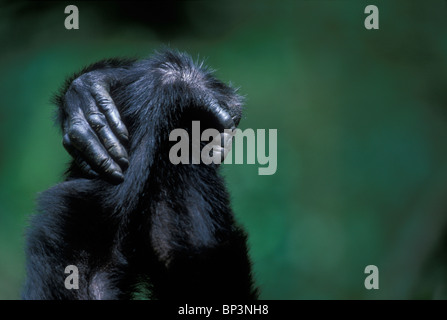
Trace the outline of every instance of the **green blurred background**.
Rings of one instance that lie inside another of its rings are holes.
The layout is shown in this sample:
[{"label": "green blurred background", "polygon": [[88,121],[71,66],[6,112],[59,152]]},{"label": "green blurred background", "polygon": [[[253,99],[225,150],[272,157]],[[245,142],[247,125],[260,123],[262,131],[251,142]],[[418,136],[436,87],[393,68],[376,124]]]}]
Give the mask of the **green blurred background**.
[{"label": "green blurred background", "polygon": [[[278,129],[278,170],[273,176],[258,176],[258,165],[225,165],[223,169],[233,201],[234,212],[248,231],[256,278],[263,299],[368,299],[447,298],[447,3],[443,1],[258,1],[193,1],[152,3],[70,2],[36,2],[0,1],[0,299],[18,299],[24,276],[23,232],[35,204],[36,195],[61,180],[64,167],[69,159],[61,144],[61,135],[52,122],[54,108],[48,101],[69,74],[99,59],[116,56],[144,57],[165,44],[204,58],[222,80],[234,83],[247,98],[245,116],[240,128]],[[368,291],[364,286],[364,268],[370,264],[378,265],[380,273],[380,289]],[[364,29],[364,8],[369,4],[377,5],[380,12],[380,30]],[[66,30],[64,8],[70,4],[78,5],[80,13],[80,30]]]}]

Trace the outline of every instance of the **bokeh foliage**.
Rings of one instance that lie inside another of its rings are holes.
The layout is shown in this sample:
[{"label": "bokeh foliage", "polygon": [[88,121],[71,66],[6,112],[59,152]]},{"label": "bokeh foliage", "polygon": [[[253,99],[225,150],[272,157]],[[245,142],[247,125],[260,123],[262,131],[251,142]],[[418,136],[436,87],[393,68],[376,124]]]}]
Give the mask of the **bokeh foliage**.
[{"label": "bokeh foliage", "polygon": [[[62,147],[60,133],[52,123],[54,107],[48,102],[69,74],[99,59],[116,56],[145,56],[164,44],[203,58],[215,69],[218,77],[239,87],[241,93],[247,97],[245,115],[240,128],[278,129],[278,170],[273,176],[258,176],[257,165],[227,165],[223,167],[237,217],[248,230],[256,277],[264,299],[306,299],[447,298],[447,149],[447,5],[445,1],[373,1],[380,11],[380,29],[369,31],[364,28],[364,9],[371,1],[260,1],[199,1],[135,3],[99,2],[0,2],[0,221],[0,299],[17,299],[24,276],[23,236],[27,219],[33,211],[36,194],[60,181],[68,157]],[[380,272],[380,290],[367,291],[364,287],[364,267],[370,264],[378,265]],[[64,30],[64,7],[75,3],[80,11],[80,30]]]}]

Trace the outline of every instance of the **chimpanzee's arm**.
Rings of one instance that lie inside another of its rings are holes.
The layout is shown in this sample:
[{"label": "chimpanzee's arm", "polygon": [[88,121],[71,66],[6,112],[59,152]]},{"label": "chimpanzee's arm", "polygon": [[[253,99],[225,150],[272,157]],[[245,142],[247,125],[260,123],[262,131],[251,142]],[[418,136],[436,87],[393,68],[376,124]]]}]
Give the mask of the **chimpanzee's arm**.
[{"label": "chimpanzee's arm", "polygon": [[128,167],[128,155],[122,143],[128,141],[128,132],[112,99],[109,94],[110,88],[128,74],[128,70],[133,64],[135,60],[123,59],[110,59],[93,64],[75,75],[68,80],[61,94],[56,97],[55,101],[59,108],[59,120],[63,133],[63,144],[66,149],[75,160],[82,171],[90,176],[100,176],[113,183],[120,183],[123,179],[122,171]]}]

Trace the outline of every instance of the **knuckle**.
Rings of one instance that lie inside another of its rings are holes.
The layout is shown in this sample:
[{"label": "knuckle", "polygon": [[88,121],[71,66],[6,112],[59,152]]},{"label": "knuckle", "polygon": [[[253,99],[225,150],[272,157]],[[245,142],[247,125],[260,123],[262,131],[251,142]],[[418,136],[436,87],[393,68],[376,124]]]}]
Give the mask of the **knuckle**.
[{"label": "knuckle", "polygon": [[[105,86],[102,82],[98,81],[96,81],[92,84],[92,88],[95,92],[99,93],[103,91],[105,87]],[[89,76],[92,77],[92,75]]]},{"label": "knuckle", "polygon": [[113,143],[106,148],[109,153],[109,154],[114,155],[124,155],[123,149],[120,145],[116,143]]},{"label": "knuckle", "polygon": [[91,86],[91,84],[94,80],[95,77],[94,76],[92,71],[90,72],[88,72],[83,74],[78,78],[82,79],[82,81],[90,84]]},{"label": "knuckle", "polygon": [[69,137],[68,134],[65,134],[63,137],[62,143],[65,148],[70,147],[71,147],[71,142]]},{"label": "knuckle", "polygon": [[110,99],[106,97],[102,96],[98,96],[97,99],[97,101],[98,105],[102,112],[103,112],[110,115],[111,114],[115,111],[116,108],[113,101]]},{"label": "knuckle", "polygon": [[91,71],[82,75],[82,78],[84,78],[84,81],[89,84],[89,87],[93,93],[97,92],[104,89],[105,85],[100,72],[95,71]]},{"label": "knuckle", "polygon": [[113,160],[112,162],[111,158],[106,157],[102,159],[99,159],[99,167],[103,169],[106,172],[110,171],[111,168],[113,164]]},{"label": "knuckle", "polygon": [[113,156],[115,156],[117,152],[116,146],[112,145],[106,148],[106,149],[109,154]]},{"label": "knuckle", "polygon": [[87,134],[87,130],[85,128],[84,124],[79,122],[74,122],[69,128],[67,133],[68,137],[71,141],[79,141],[81,137],[85,136]]},{"label": "knuckle", "polygon": [[118,131],[126,135],[128,135],[127,127],[125,126],[123,122],[119,121],[118,120],[115,124],[116,127]]},{"label": "knuckle", "polygon": [[106,126],[106,120],[104,115],[99,113],[92,113],[88,115],[87,116],[87,120],[91,126],[94,130],[98,130]]},{"label": "knuckle", "polygon": [[75,158],[77,159],[75,160],[78,165],[81,169],[81,170],[85,171],[89,171],[90,169],[90,167],[85,161],[78,157],[79,158]]},{"label": "knuckle", "polygon": [[114,110],[114,105],[112,101],[106,97],[102,96],[101,96],[97,98],[98,104],[104,112],[110,112]]},{"label": "knuckle", "polygon": [[108,85],[101,81],[97,81],[92,83],[91,90],[92,88],[92,93],[99,107],[105,112],[112,112],[115,108],[114,103],[108,92]]},{"label": "knuckle", "polygon": [[72,81],[71,86],[73,89],[77,89],[82,88],[85,86],[85,83],[82,77],[83,76],[79,77]]},{"label": "knuckle", "polygon": [[96,87],[97,79],[98,78],[94,72],[95,71],[90,71],[92,72],[85,73],[76,78],[72,81],[70,86],[74,89],[79,89],[88,87],[93,89]]},{"label": "knuckle", "polygon": [[76,116],[71,119],[71,127],[78,127],[76,126],[84,127],[85,125],[85,120],[82,118],[78,116]]},{"label": "knuckle", "polygon": [[80,86],[84,84],[84,82],[82,78],[82,76],[80,76],[73,80],[72,85],[75,86]]},{"label": "knuckle", "polygon": [[128,135],[127,129],[125,125],[123,123],[121,119],[117,118],[110,118],[109,121],[109,123],[111,127],[118,135]]}]

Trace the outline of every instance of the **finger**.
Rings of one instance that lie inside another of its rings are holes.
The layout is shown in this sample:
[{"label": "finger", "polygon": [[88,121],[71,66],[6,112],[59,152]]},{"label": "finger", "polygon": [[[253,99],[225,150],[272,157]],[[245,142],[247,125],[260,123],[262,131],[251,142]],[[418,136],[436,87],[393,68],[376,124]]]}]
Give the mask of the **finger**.
[{"label": "finger", "polygon": [[114,133],[123,141],[127,142],[129,136],[128,131],[122,120],[120,115],[110,95],[104,87],[105,86],[97,85],[94,88],[93,94],[102,113],[105,115],[108,122]]},{"label": "finger", "polygon": [[82,159],[77,151],[73,146],[68,136],[68,134],[65,134],[63,138],[63,146],[72,157],[82,172],[88,176],[90,178],[94,178],[98,177],[98,175],[91,167],[87,162]]},{"label": "finger", "polygon": [[123,181],[124,177],[120,168],[109,155],[102,145],[97,137],[89,126],[87,122],[79,119],[70,125],[67,134],[72,146],[81,152],[86,162],[98,173],[111,181],[119,183]]},{"label": "finger", "polygon": [[100,113],[92,113],[94,114],[89,114],[85,117],[92,128],[93,128],[102,142],[105,148],[109,153],[112,157],[123,169],[127,168],[129,164],[128,159],[128,155],[126,151],[108,125],[106,119],[104,115]]}]

